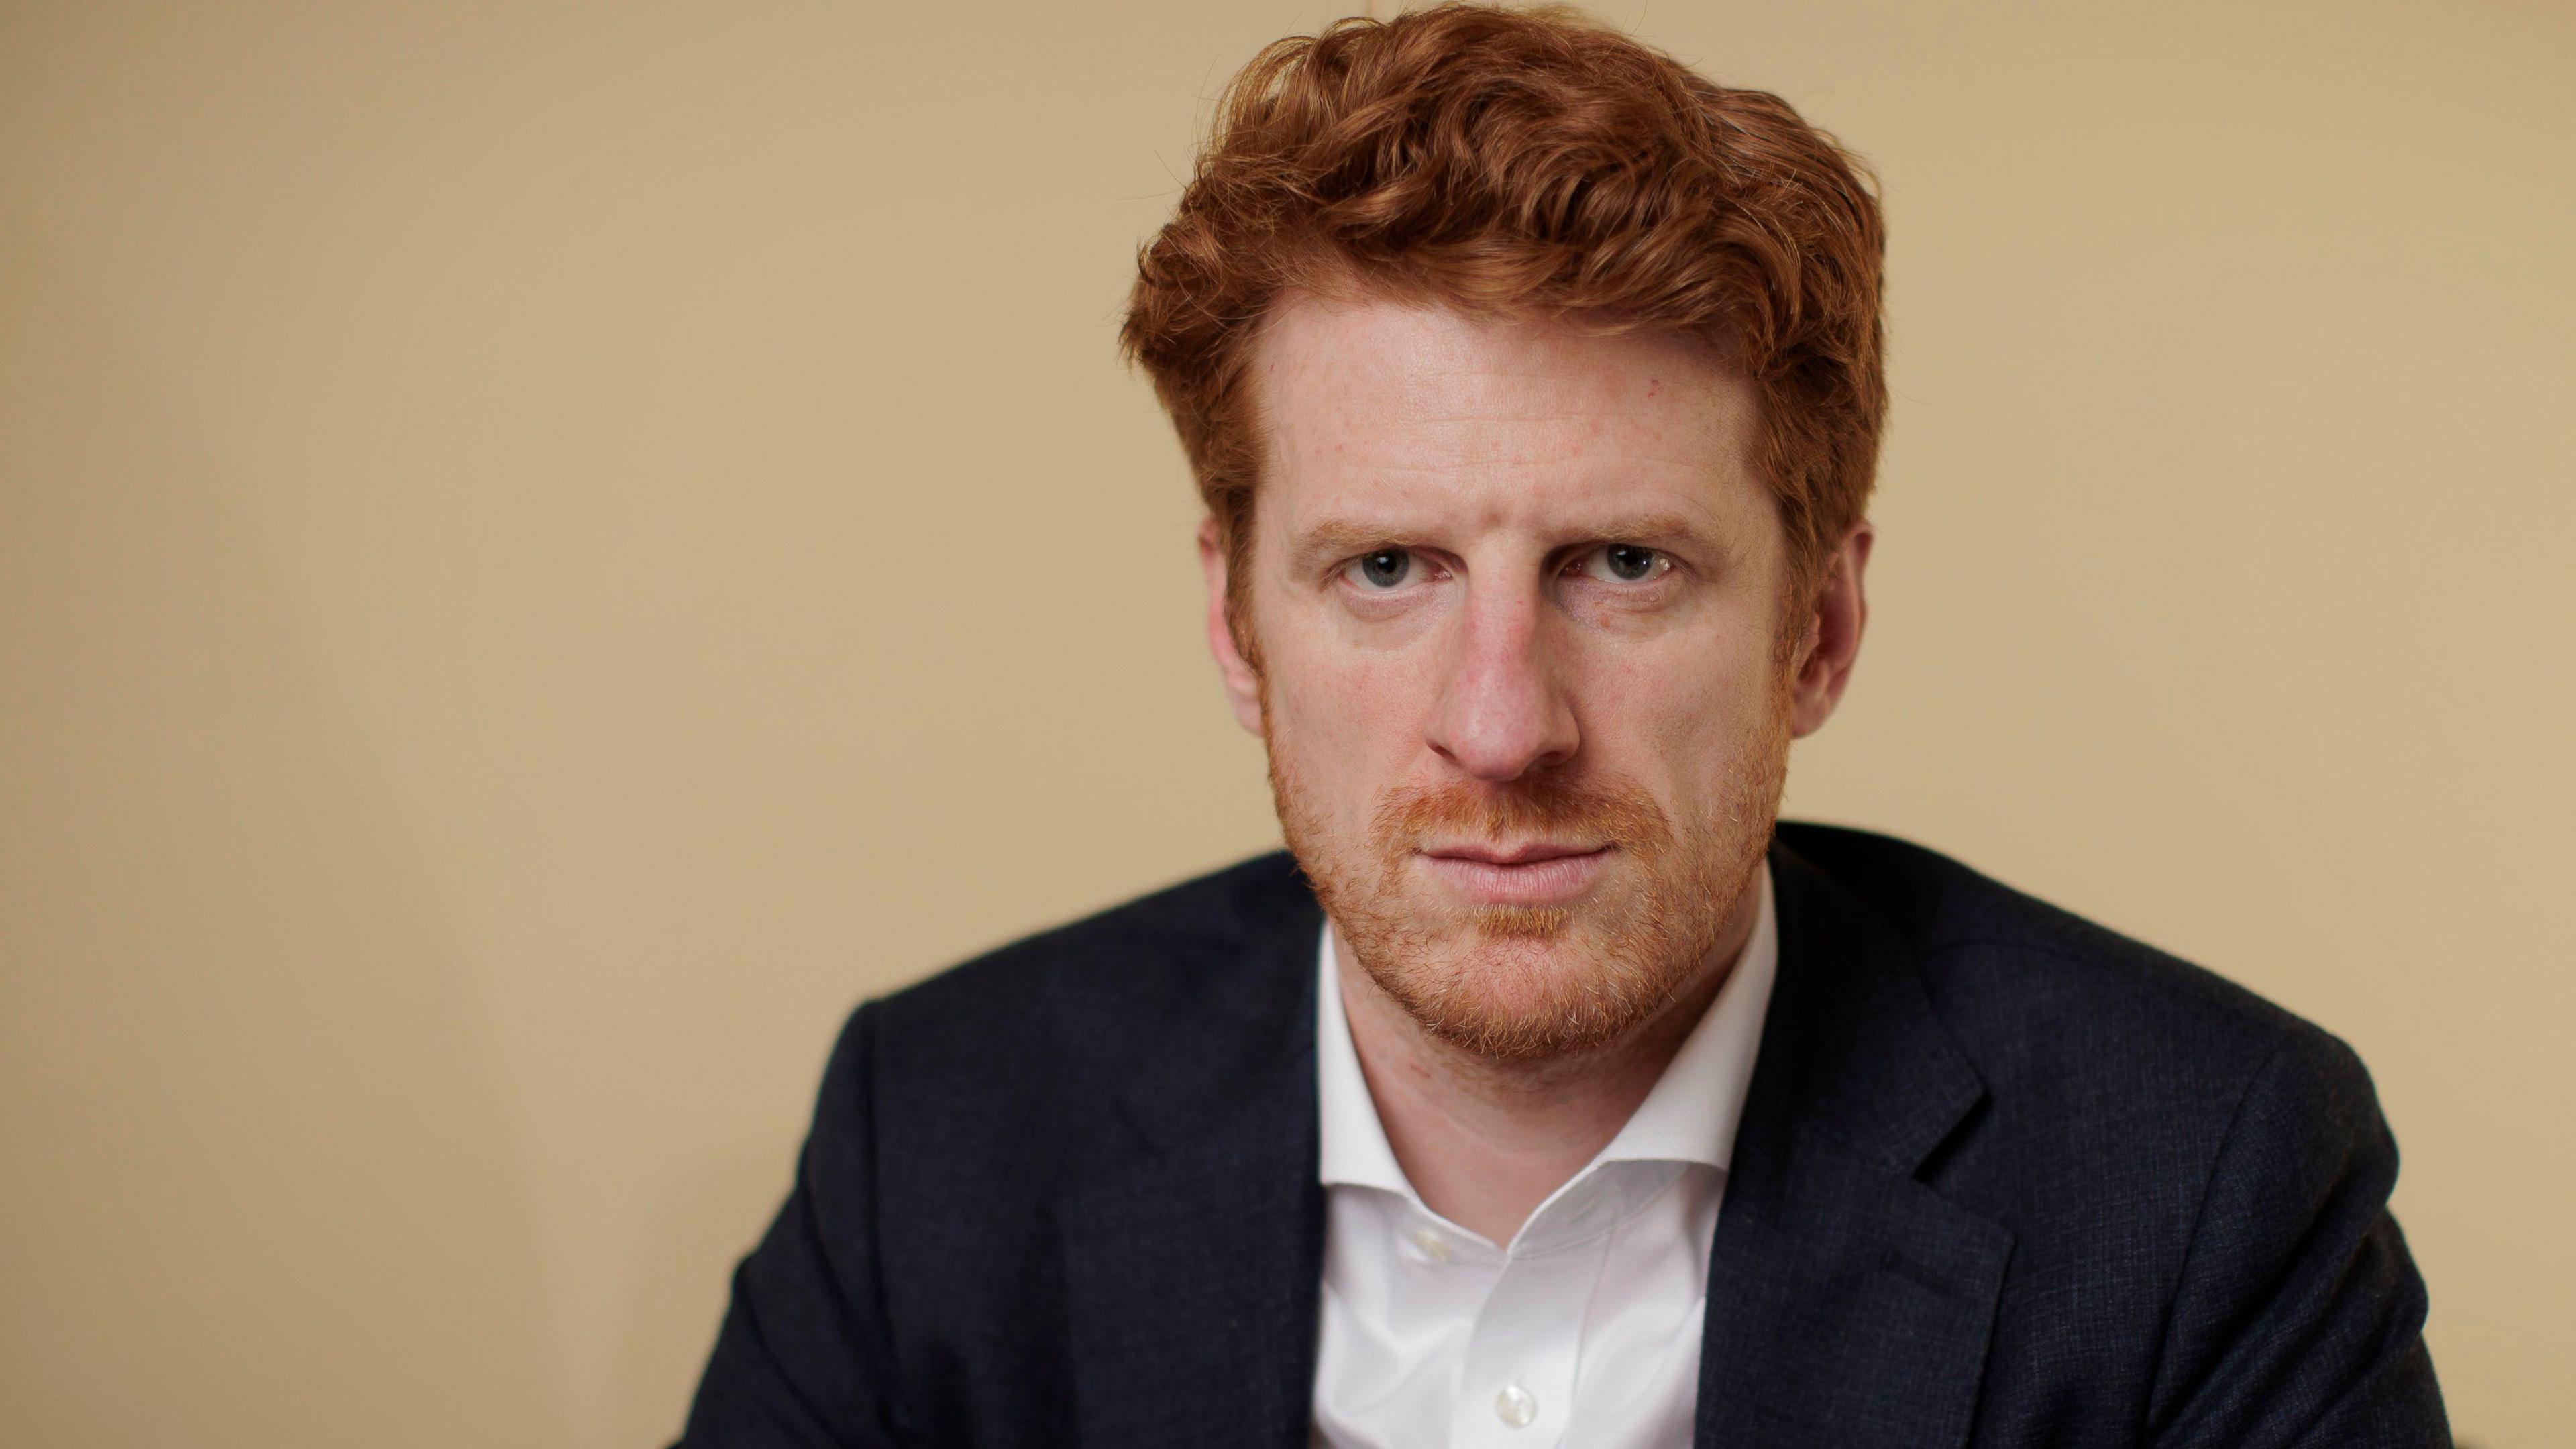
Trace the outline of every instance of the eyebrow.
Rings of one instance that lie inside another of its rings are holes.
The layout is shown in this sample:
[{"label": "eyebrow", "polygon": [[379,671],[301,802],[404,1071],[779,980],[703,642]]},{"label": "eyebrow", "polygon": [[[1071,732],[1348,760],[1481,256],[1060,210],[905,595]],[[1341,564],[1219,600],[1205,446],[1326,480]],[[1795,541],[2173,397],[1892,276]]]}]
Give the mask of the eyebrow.
[{"label": "eyebrow", "polygon": [[1300,532],[1292,542],[1290,561],[1292,576],[1302,576],[1325,564],[1375,548],[1403,544],[1402,530],[1342,520],[1328,519]]},{"label": "eyebrow", "polygon": [[[1299,531],[1292,541],[1289,556],[1291,575],[1300,577],[1324,565],[1379,548],[1417,546],[1415,531],[1397,524],[1375,524],[1328,518]],[[1632,542],[1650,545],[1681,539],[1717,541],[1715,534],[1682,513],[1652,512],[1639,514],[1612,515],[1580,530],[1581,541],[1595,543]]]}]

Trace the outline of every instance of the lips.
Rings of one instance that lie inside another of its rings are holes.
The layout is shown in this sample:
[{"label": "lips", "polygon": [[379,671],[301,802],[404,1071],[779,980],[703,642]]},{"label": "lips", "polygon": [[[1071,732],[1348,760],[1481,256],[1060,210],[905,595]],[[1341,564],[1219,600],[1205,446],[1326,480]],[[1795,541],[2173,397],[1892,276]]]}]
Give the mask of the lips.
[{"label": "lips", "polygon": [[1543,842],[1532,842],[1508,848],[1476,844],[1467,844],[1427,848],[1422,853],[1437,858],[1466,860],[1501,866],[1517,866],[1599,852],[1603,847],[1569,844],[1560,845]]},{"label": "lips", "polygon": [[1614,847],[1531,842],[1507,847],[1482,844],[1445,845],[1423,849],[1418,855],[1434,876],[1472,900],[1493,905],[1560,905],[1579,897],[1592,885]]}]

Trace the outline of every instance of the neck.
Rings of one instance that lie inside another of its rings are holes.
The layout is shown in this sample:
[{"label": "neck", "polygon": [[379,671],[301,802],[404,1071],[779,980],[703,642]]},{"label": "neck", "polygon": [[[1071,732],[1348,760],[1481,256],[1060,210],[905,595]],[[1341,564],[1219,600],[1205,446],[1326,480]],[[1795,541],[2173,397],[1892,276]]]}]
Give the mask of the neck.
[{"label": "neck", "polygon": [[1752,932],[1762,872],[1755,870],[1714,945],[1681,993],[1632,1031],[1599,1047],[1543,1061],[1504,1060],[1477,1055],[1427,1032],[1358,965],[1338,927],[1333,928],[1339,986],[1357,1056],[1392,1152],[1414,1190],[1431,1210],[1498,1245],[1508,1244],[1535,1209],[1614,1139],[1652,1089],[1724,985]]}]

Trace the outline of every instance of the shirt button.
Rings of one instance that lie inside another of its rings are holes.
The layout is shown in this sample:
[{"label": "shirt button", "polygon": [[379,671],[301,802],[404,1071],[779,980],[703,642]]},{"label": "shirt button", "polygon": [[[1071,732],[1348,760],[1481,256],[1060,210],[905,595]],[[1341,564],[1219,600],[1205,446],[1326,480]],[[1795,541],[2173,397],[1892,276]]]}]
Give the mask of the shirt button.
[{"label": "shirt button", "polygon": [[1495,1395],[1494,1406],[1496,1414],[1505,1424],[1515,1427],[1524,1427],[1533,1422],[1538,1415],[1538,1404],[1533,1394],[1515,1382],[1506,1386]]},{"label": "shirt button", "polygon": [[1450,1260],[1451,1250],[1447,1242],[1438,1234],[1428,1229],[1418,1229],[1410,1234],[1410,1240],[1426,1259],[1434,1263],[1444,1263]]}]

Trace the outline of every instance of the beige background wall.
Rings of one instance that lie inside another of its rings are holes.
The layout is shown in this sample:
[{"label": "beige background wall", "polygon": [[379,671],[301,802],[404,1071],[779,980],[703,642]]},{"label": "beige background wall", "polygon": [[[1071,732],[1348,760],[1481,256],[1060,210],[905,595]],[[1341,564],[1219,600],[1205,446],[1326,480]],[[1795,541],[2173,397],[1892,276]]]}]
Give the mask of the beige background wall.
[{"label": "beige background wall", "polygon": [[[826,1044],[849,1005],[987,945],[1272,843],[1257,747],[1229,723],[1197,636],[1190,491],[1148,392],[1112,356],[1130,251],[1169,207],[1209,93],[1261,42],[1335,11],[1261,3],[12,4],[0,9],[0,1440],[16,1446],[638,1445],[675,1429],[730,1270],[780,1194]],[[2435,1293],[2430,1335],[2463,1435],[2490,1446],[2566,1443],[2576,1351],[2573,733],[2576,27],[2568,5],[1661,3],[1608,12],[1724,79],[1776,88],[1879,164],[1891,219],[1896,402],[1869,647],[1844,715],[1796,761],[1792,811],[1899,831],[2230,974],[2345,1034],[2373,1067],[2408,1160],[2396,1203]]]}]

